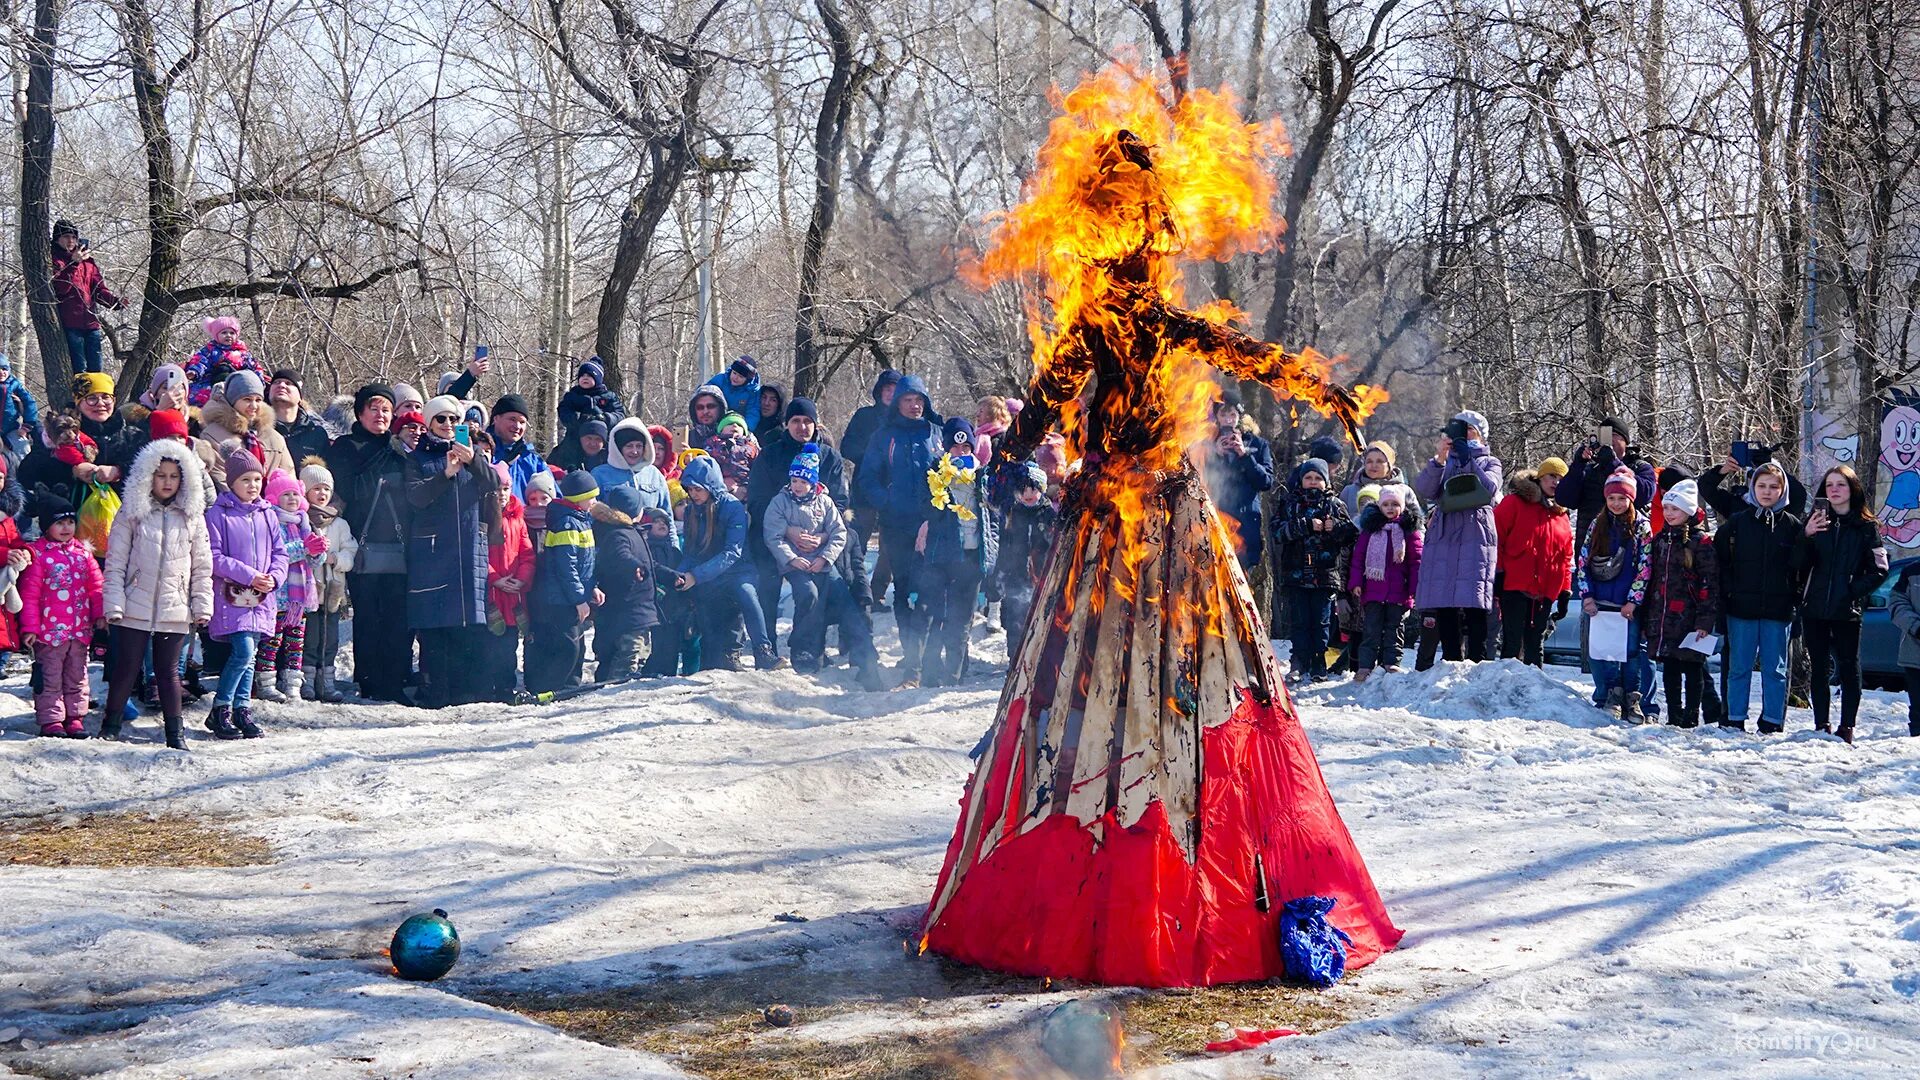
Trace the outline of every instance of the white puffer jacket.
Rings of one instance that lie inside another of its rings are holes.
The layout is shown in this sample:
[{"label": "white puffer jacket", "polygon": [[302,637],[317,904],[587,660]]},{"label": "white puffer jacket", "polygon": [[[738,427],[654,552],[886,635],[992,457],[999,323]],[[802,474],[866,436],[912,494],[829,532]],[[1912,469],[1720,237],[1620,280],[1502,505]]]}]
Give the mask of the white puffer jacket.
[{"label": "white puffer jacket", "polygon": [[[204,468],[194,451],[176,440],[163,439],[150,442],[135,458],[126,480],[124,500],[111,528],[105,577],[105,613],[110,620],[128,628],[160,633],[189,633],[195,623],[212,617],[212,558],[205,519]],[[152,477],[161,460],[175,461],[182,473],[182,486],[170,505],[157,505],[152,498]]]}]

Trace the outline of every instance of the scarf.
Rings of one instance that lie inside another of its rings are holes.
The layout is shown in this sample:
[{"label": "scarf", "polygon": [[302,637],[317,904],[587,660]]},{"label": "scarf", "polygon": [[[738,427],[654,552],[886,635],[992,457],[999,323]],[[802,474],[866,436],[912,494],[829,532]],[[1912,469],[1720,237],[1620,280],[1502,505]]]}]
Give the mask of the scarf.
[{"label": "scarf", "polygon": [[1404,564],[1406,557],[1406,538],[1404,528],[1397,522],[1387,522],[1369,538],[1365,556],[1365,578],[1370,581],[1384,581],[1389,560],[1394,564]]}]

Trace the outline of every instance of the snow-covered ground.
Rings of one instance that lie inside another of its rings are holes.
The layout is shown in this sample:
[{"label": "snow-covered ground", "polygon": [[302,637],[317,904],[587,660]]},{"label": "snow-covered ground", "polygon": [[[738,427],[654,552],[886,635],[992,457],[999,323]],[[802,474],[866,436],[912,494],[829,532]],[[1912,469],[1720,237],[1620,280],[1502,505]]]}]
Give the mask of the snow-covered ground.
[{"label": "snow-covered ground", "polygon": [[[272,842],[278,861],[236,869],[79,869],[0,865],[0,1075],[146,1077],[626,1078],[678,1075],[669,1061],[583,1042],[460,995],[486,989],[585,989],[799,962],[831,969],[894,963],[937,873],[974,743],[991,718],[1000,679],[987,670],[959,690],[863,694],[842,670],[821,683],[785,672],[714,675],[644,684],[541,708],[470,707],[436,714],[358,706],[267,706],[268,739],[164,754],[149,720],[128,745],[35,739],[17,679],[0,693],[0,805],[10,814],[167,810],[226,819]],[[1164,1067],[1157,1076],[1370,1075],[1892,1075],[1920,1057],[1920,740],[1905,739],[1904,700],[1870,693],[1857,747],[1812,734],[1799,711],[1786,738],[1612,724],[1586,705],[1577,672],[1501,662],[1307,691],[1299,706],[1333,790],[1397,922],[1409,932],[1401,948],[1334,990],[1359,1019],[1247,1054]],[[466,947],[453,976],[424,987],[391,979],[377,953],[403,914],[436,906],[450,910]],[[857,1015],[825,1022],[814,1036],[861,1031]]]}]

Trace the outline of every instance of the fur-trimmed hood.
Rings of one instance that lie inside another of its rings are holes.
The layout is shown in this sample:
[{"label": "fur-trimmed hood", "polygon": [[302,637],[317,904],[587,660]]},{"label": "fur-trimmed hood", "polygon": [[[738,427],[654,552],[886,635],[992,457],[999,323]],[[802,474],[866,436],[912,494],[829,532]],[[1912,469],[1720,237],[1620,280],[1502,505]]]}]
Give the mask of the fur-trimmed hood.
[{"label": "fur-trimmed hood", "polygon": [[265,421],[257,423],[239,414],[224,398],[220,391],[216,390],[199,412],[201,426],[220,429],[224,433],[221,438],[240,435],[257,430],[274,430],[273,413],[263,404],[261,411]]},{"label": "fur-trimmed hood", "polygon": [[129,469],[120,512],[136,519],[144,519],[162,510],[153,501],[151,491],[153,476],[159,463],[164,460],[176,462],[182,473],[181,487],[170,509],[179,509],[193,519],[204,515],[207,505],[205,467],[193,449],[175,439],[158,439],[150,442],[138,453]]},{"label": "fur-trimmed hood", "polygon": [[[1361,533],[1375,532],[1387,524],[1387,520],[1376,504],[1370,504],[1362,509],[1356,524]],[[1399,522],[1405,528],[1411,531],[1420,531],[1424,529],[1425,523],[1417,500],[1409,500],[1405,505]]]},{"label": "fur-trimmed hood", "polygon": [[622,512],[615,510],[601,502],[596,501],[590,505],[589,512],[594,521],[619,526],[631,526],[635,524],[634,519]]},{"label": "fur-trimmed hood", "polygon": [[1508,489],[1516,496],[1528,503],[1564,514],[1565,508],[1547,500],[1544,490],[1540,483],[1540,475],[1537,469],[1520,469],[1508,477]]}]

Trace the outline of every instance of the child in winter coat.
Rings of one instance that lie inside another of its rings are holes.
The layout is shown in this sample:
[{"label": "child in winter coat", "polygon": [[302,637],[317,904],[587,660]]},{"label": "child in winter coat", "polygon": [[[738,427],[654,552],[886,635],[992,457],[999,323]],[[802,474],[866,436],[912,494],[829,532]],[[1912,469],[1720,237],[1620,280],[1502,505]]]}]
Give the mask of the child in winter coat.
[{"label": "child in winter coat", "polygon": [[308,521],[308,506],[301,481],[282,470],[274,469],[265,484],[263,497],[273,506],[287,558],[288,569],[276,593],[277,620],[274,633],[262,641],[256,657],[254,696],[277,704],[300,698],[302,689],[306,615],[318,605],[315,564],[326,556],[327,544],[325,537],[312,531]]},{"label": "child in winter coat", "polygon": [[1694,635],[1712,635],[1718,618],[1720,583],[1713,542],[1698,523],[1700,498],[1695,480],[1681,481],[1663,495],[1660,507],[1664,525],[1652,540],[1645,600],[1639,612],[1648,654],[1660,660],[1669,724],[1691,728],[1699,723],[1706,664],[1705,653],[1685,646]]},{"label": "child in winter coat", "polygon": [[[963,673],[971,627],[981,585],[997,567],[999,534],[986,493],[986,473],[972,454],[973,421],[962,416],[947,420],[943,429],[944,453],[926,473],[933,513],[919,528],[924,555],[923,576],[915,587],[930,598],[928,627],[917,669],[922,686],[953,685]],[[908,686],[915,678],[909,669]]]},{"label": "child in winter coat", "polygon": [[680,565],[681,552],[676,540],[676,528],[671,513],[656,507],[642,506],[641,523],[653,565],[661,571],[655,574],[655,599],[659,621],[651,635],[652,652],[644,670],[646,674],[672,676],[684,672],[690,674],[699,670],[699,652],[690,631],[692,612],[689,595],[676,588],[676,576],[668,568]]},{"label": "child in winter coat", "polygon": [[533,694],[554,691],[580,684],[584,659],[584,633],[591,607],[603,599],[594,586],[596,554],[590,512],[599,492],[589,473],[575,470],[560,483],[559,496],[546,507],[546,530],[536,550],[535,588],[529,613],[529,640],[525,665],[525,688]]},{"label": "child in winter coat", "polygon": [[1348,569],[1349,590],[1362,612],[1362,630],[1355,656],[1355,683],[1366,682],[1376,667],[1398,672],[1403,650],[1402,634],[1417,588],[1424,542],[1420,513],[1410,487],[1404,484],[1381,485],[1375,504],[1362,510]]},{"label": "child in winter coat", "polygon": [[804,674],[816,673],[822,666],[827,625],[839,626],[841,644],[851,653],[863,689],[883,689],[868,616],[856,603],[837,566],[849,538],[843,516],[820,480],[820,447],[811,442],[805,443],[788,468],[788,486],[775,496],[762,516],[762,539],[793,594],[795,615],[788,643],[794,670]]},{"label": "child in winter coat", "polygon": [[595,634],[596,682],[624,681],[633,678],[651,656],[651,632],[658,623],[655,571],[645,533],[638,520],[642,510],[639,490],[628,485],[602,489],[601,499],[591,506],[595,544],[595,583],[604,600],[594,614]]},{"label": "child in winter coat", "polygon": [[1610,711],[1618,709],[1624,722],[1642,722],[1642,669],[1647,662],[1645,644],[1634,616],[1643,602],[1649,573],[1651,531],[1648,520],[1635,507],[1638,479],[1630,468],[1622,465],[1604,483],[1605,509],[1595,516],[1581,544],[1574,590],[1588,619],[1603,611],[1618,612],[1628,621],[1627,659],[1623,662],[1594,660],[1595,703]]},{"label": "child in winter coat", "polygon": [[41,538],[28,545],[32,559],[21,574],[18,586],[22,604],[20,620],[24,644],[33,650],[41,681],[34,700],[41,736],[86,738],[84,719],[87,709],[87,670],[92,631],[105,625],[103,574],[90,548],[76,537],[77,511],[62,492],[41,487],[36,493]]},{"label": "child in winter coat", "polygon": [[247,346],[240,338],[240,323],[234,316],[217,316],[205,320],[203,325],[209,339],[182,365],[189,381],[189,402],[198,408],[207,405],[216,387],[221,387],[232,374],[244,370],[257,374],[263,386],[269,380],[269,375],[262,364],[253,357]]},{"label": "child in winter coat", "polygon": [[482,677],[493,700],[511,701],[518,682],[520,640],[535,577],[535,548],[524,505],[513,495],[506,462],[495,462],[493,467],[502,482],[497,492],[501,501],[500,526],[497,537],[490,538],[488,557],[488,634],[481,644],[482,661],[486,669]]},{"label": "child in winter coat", "polygon": [[1001,532],[996,574],[1002,599],[1002,627],[1007,631],[1010,655],[1017,655],[1029,620],[1033,601],[1046,573],[1058,527],[1058,513],[1046,497],[1047,478],[1043,470],[1033,462],[1023,462],[1013,470],[1009,484],[1013,499],[1006,511]]},{"label": "child in winter coat", "polygon": [[1334,594],[1340,589],[1342,572],[1357,533],[1343,502],[1331,491],[1328,467],[1322,459],[1310,458],[1298,469],[1297,484],[1285,497],[1273,531],[1280,546],[1281,581],[1285,589],[1293,638],[1293,650],[1288,682],[1322,681],[1328,677],[1327,652]]},{"label": "child in winter coat", "polygon": [[181,657],[190,634],[212,617],[212,554],[206,530],[204,468],[196,454],[181,441],[159,438],[142,449],[129,470],[124,501],[114,519],[104,577],[104,614],[115,630],[115,651],[100,736],[113,739],[120,734],[123,712],[150,646],[168,748],[187,751],[182,724]]},{"label": "child in winter coat", "polygon": [[577,370],[575,383],[563,396],[558,406],[558,415],[563,431],[562,443],[576,443],[580,426],[590,420],[598,420],[610,429],[627,415],[618,395],[605,385],[605,370],[597,355],[582,363]]},{"label": "child in winter coat", "polygon": [[745,418],[740,414],[730,412],[723,417],[712,440],[708,443],[707,452],[717,463],[729,493],[744,501],[751,467],[760,450],[759,442],[751,432]]},{"label": "child in winter coat", "polygon": [[746,548],[749,532],[749,515],[745,506],[727,491],[714,458],[700,453],[686,461],[681,481],[688,498],[683,506],[682,551],[675,587],[689,594],[701,638],[702,670],[739,670],[739,657],[733,645],[736,618],[742,621],[759,670],[775,670],[789,666],[777,653],[765,622]]},{"label": "child in winter coat", "polygon": [[762,386],[756,363],[750,356],[741,356],[732,363],[727,370],[715,375],[704,385],[718,390],[725,402],[726,410],[746,415],[757,415]]},{"label": "child in winter coat", "polygon": [[305,678],[303,697],[333,703],[344,699],[335,682],[335,662],[339,647],[339,624],[349,602],[347,576],[352,573],[359,546],[341,512],[342,508],[333,502],[334,478],[320,457],[308,457],[299,475],[308,507],[307,518],[310,531],[324,540],[326,550],[311,564],[314,577],[310,611],[306,618],[303,666]]},{"label": "child in winter coat", "polygon": [[288,576],[288,552],[276,507],[261,497],[266,479],[261,461],[238,444],[230,444],[225,459],[228,487],[205,513],[212,556],[214,600],[209,636],[226,643],[230,652],[223,666],[206,726],[220,739],[257,738],[264,734],[252,718],[251,701],[256,657],[262,640],[274,635],[278,627],[277,595]]}]

